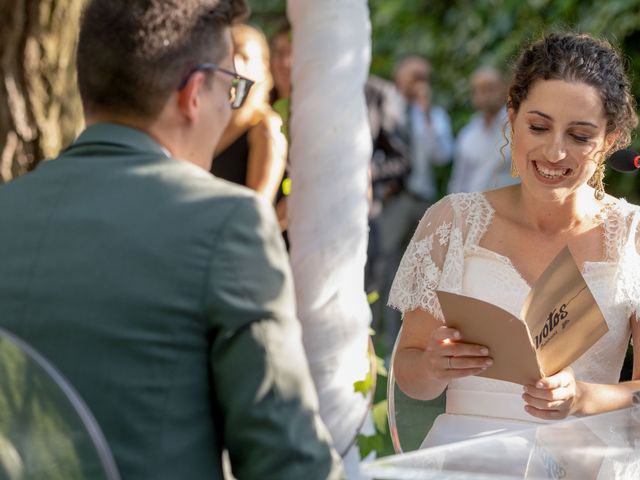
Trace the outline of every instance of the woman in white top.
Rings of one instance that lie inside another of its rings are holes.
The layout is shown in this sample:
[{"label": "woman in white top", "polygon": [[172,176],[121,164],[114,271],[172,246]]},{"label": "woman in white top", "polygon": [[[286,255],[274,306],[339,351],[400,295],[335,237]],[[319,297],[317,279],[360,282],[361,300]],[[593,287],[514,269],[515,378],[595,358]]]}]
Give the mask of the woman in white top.
[{"label": "woman in white top", "polygon": [[[521,184],[483,193],[457,194],[447,196],[427,210],[402,260],[391,291],[389,304],[404,312],[404,322],[393,363],[398,386],[411,397],[432,400],[448,388],[446,413],[437,419],[424,444],[437,445],[488,433],[521,428],[529,424],[609,411],[631,405],[633,391],[640,389],[640,216],[639,208],[606,194],[602,183],[605,157],[614,150],[627,146],[636,123],[635,105],[619,54],[609,43],[585,35],[551,34],[527,48],[516,62],[513,81],[509,89],[508,116],[512,138],[512,171],[521,177]],[[609,331],[570,367],[530,385],[523,386],[475,376],[492,364],[491,352],[484,346],[465,343],[464,332],[445,327],[435,290],[440,289],[475,297],[496,305],[518,316],[530,287],[565,244],[569,247],[607,321]],[[634,354],[633,381],[618,383],[618,377],[631,334],[633,338]]]}]

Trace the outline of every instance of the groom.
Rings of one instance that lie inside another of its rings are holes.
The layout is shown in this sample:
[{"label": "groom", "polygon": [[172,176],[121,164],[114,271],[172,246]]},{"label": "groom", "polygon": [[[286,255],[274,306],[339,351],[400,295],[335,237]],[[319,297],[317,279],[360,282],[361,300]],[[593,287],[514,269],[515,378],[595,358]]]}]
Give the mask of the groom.
[{"label": "groom", "polygon": [[243,0],[93,0],[88,2],[82,19],[77,56],[78,81],[88,128],[57,158],[0,189],[0,325],[29,342],[61,371],[88,405],[104,433],[123,479],[222,479],[221,451],[228,449],[234,475],[239,478],[319,479],[340,477],[342,469],[319,417],[317,399],[303,350],[288,262],[272,207],[248,190],[214,178],[207,172],[216,144],[230,117],[231,109],[240,106],[251,82],[233,73],[229,24],[247,11]]}]

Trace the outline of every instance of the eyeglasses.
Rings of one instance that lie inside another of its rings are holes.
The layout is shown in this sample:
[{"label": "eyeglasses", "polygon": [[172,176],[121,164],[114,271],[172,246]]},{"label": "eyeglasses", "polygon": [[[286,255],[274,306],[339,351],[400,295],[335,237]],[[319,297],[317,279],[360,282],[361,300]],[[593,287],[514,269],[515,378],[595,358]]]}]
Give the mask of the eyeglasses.
[{"label": "eyeglasses", "polygon": [[232,77],[231,86],[229,92],[229,100],[232,109],[237,109],[242,106],[254,81],[240,75],[235,72],[225,69],[214,63],[202,63],[191,69],[178,86],[178,91],[185,87],[191,75],[198,71],[218,71]]}]

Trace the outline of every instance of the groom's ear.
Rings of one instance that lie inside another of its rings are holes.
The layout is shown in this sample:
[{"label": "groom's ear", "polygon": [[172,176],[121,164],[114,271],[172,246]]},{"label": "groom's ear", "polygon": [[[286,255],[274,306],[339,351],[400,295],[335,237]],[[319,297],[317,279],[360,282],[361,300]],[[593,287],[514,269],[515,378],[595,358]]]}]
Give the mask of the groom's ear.
[{"label": "groom's ear", "polygon": [[198,71],[190,75],[184,85],[177,92],[177,105],[180,112],[185,119],[190,123],[194,122],[198,117],[201,104],[200,93],[201,89],[206,87],[205,83],[206,77],[204,72]]}]

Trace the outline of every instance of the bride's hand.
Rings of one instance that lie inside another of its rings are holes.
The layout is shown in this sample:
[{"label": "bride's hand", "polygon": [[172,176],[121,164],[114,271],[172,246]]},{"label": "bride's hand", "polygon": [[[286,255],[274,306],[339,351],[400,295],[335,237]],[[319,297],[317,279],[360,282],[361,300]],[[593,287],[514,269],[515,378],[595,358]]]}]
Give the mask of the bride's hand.
[{"label": "bride's hand", "polygon": [[535,385],[528,385],[524,387],[524,391],[523,398],[526,403],[525,410],[530,414],[535,417],[543,419],[563,419],[570,415],[574,412],[578,397],[577,393],[578,391],[577,383],[572,369],[569,367],[562,370],[556,374],[539,380]]},{"label": "bride's hand", "polygon": [[425,351],[426,356],[430,367],[429,371],[435,379],[448,381],[452,379],[479,374],[492,365],[493,361],[489,356],[488,348],[481,345],[470,344],[462,342],[462,335],[456,330],[443,326],[433,330]]}]

